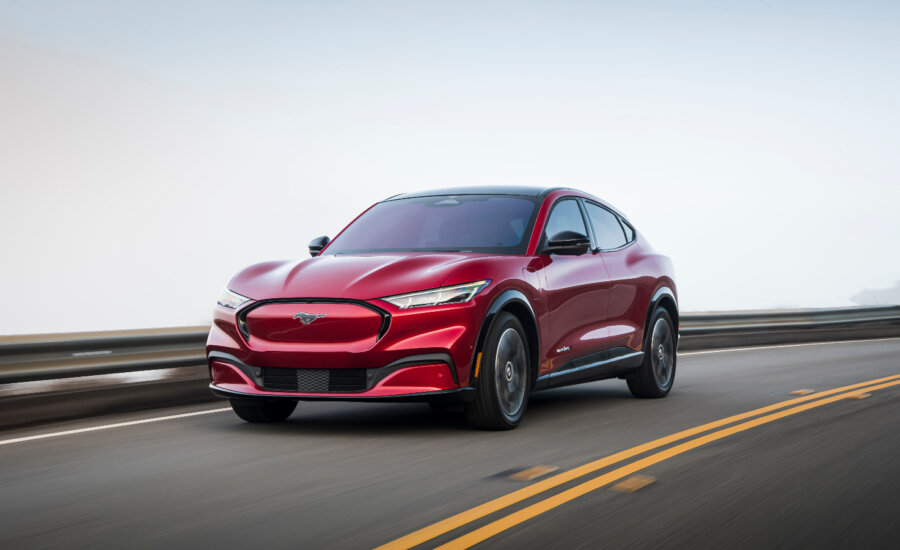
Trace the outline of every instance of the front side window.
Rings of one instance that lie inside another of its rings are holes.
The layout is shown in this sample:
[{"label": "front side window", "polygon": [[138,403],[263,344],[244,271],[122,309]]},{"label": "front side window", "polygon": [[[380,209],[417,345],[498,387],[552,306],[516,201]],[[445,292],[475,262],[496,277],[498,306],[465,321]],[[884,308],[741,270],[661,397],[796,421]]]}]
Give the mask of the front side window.
[{"label": "front side window", "polygon": [[349,254],[391,252],[482,252],[502,254],[525,254],[537,208],[537,198],[507,195],[444,195],[390,200],[374,205],[349,226],[325,250],[324,254]]},{"label": "front side window", "polygon": [[545,237],[548,241],[558,234],[564,231],[573,231],[585,236],[588,234],[582,214],[577,201],[572,199],[565,199],[556,203],[550,215],[545,227]]},{"label": "front side window", "polygon": [[598,247],[602,250],[606,250],[619,248],[623,246],[628,242],[624,231],[616,215],[604,208],[592,203],[586,202],[585,204],[588,215],[591,221]]}]

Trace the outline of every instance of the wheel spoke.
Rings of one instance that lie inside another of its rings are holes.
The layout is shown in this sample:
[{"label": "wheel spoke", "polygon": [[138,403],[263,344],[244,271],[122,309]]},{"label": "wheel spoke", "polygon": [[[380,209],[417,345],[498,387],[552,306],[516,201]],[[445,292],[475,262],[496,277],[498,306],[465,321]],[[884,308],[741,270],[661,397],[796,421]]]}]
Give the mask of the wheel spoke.
[{"label": "wheel spoke", "polygon": [[527,364],[523,341],[516,329],[508,328],[501,335],[497,345],[494,367],[495,386],[499,405],[507,415],[516,415],[523,404],[527,383]]},{"label": "wheel spoke", "polygon": [[671,329],[669,325],[664,319],[660,318],[655,322],[651,336],[651,346],[650,350],[651,356],[652,369],[657,382],[661,387],[669,384],[671,379],[673,368],[674,344]]}]

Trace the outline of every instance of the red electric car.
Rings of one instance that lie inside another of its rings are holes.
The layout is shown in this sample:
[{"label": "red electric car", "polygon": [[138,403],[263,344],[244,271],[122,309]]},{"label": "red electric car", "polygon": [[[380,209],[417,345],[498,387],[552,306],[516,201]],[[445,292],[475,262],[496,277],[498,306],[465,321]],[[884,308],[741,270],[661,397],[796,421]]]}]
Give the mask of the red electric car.
[{"label": "red electric car", "polygon": [[511,429],[522,419],[531,391],[606,378],[624,378],[635,397],[664,397],[671,389],[675,375],[678,326],[677,294],[670,259],[655,252],[623,214],[605,202],[583,192],[565,188],[477,187],[402,194],[376,204],[361,214],[332,241],[323,236],[309,243],[312,259],[263,263],[247,268],[232,279],[219,301],[207,346],[212,392],[229,400],[238,417],[254,423],[286,420],[300,400],[425,401],[442,407],[449,401],[463,402],[470,423],[487,429]]}]

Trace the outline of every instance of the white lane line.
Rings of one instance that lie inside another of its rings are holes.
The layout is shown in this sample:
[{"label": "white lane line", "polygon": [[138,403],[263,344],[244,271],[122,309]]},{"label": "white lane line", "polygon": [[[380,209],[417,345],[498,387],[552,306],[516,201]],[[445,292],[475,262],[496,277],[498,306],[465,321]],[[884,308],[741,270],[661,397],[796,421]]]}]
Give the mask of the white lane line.
[{"label": "white lane line", "polygon": [[145,419],[83,428],[28,436],[4,440],[0,440],[0,445],[3,445],[69,435],[144,424],[169,420],[191,417],[227,411],[231,410],[230,406],[229,408],[223,408],[186,413]]},{"label": "white lane line", "polygon": [[782,348],[801,347],[829,345],[850,344],[868,342],[879,342],[900,340],[900,338],[894,337],[888,338],[878,338],[854,340],[837,341],[827,342],[817,342],[764,346],[756,346],[710,350],[701,351],[681,352],[678,353],[679,356],[692,355],[707,354],[724,353],[740,351],[747,351]]}]

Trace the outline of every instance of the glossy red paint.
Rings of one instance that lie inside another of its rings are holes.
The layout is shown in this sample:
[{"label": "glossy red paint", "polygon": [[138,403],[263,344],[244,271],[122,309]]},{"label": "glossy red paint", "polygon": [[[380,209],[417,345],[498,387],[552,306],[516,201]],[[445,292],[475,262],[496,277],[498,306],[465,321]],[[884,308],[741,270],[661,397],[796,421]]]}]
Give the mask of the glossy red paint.
[{"label": "glossy red paint", "polygon": [[210,362],[210,369],[211,383],[218,387],[225,387],[232,386],[237,387],[245,384],[249,386],[255,385],[238,369],[227,363],[214,360]]},{"label": "glossy red paint", "polygon": [[376,343],[384,318],[376,311],[356,304],[338,303],[318,303],[307,308],[315,313],[306,313],[302,304],[274,302],[262,304],[248,311],[244,317],[248,333],[252,335],[248,341],[255,347],[268,350],[281,350],[291,352],[345,352],[356,353],[368,350]]},{"label": "glossy red paint", "polygon": [[[583,358],[615,347],[641,351],[646,320],[655,299],[671,300],[670,307],[677,308],[677,295],[670,259],[656,253],[638,231],[633,242],[616,251],[591,251],[576,257],[541,253],[545,225],[555,202],[573,197],[596,202],[623,217],[615,208],[581,191],[558,189],[539,193],[540,201],[525,254],[513,255],[461,252],[408,252],[329,255],[327,246],[319,256],[305,260],[261,263],[244,270],[231,280],[227,288],[251,300],[236,310],[217,305],[207,346],[213,390],[225,397],[351,398],[420,397],[425,401],[437,394],[473,387],[477,382],[473,371],[484,323],[492,318],[499,300],[514,294],[527,304],[531,318],[521,321],[534,326],[537,338],[534,377],[549,375]],[[260,385],[254,368],[305,369],[374,369],[375,379],[365,391],[304,393],[267,390]],[[487,279],[491,283],[468,303],[401,309],[380,298]],[[310,316],[320,316],[306,324]]]}]

